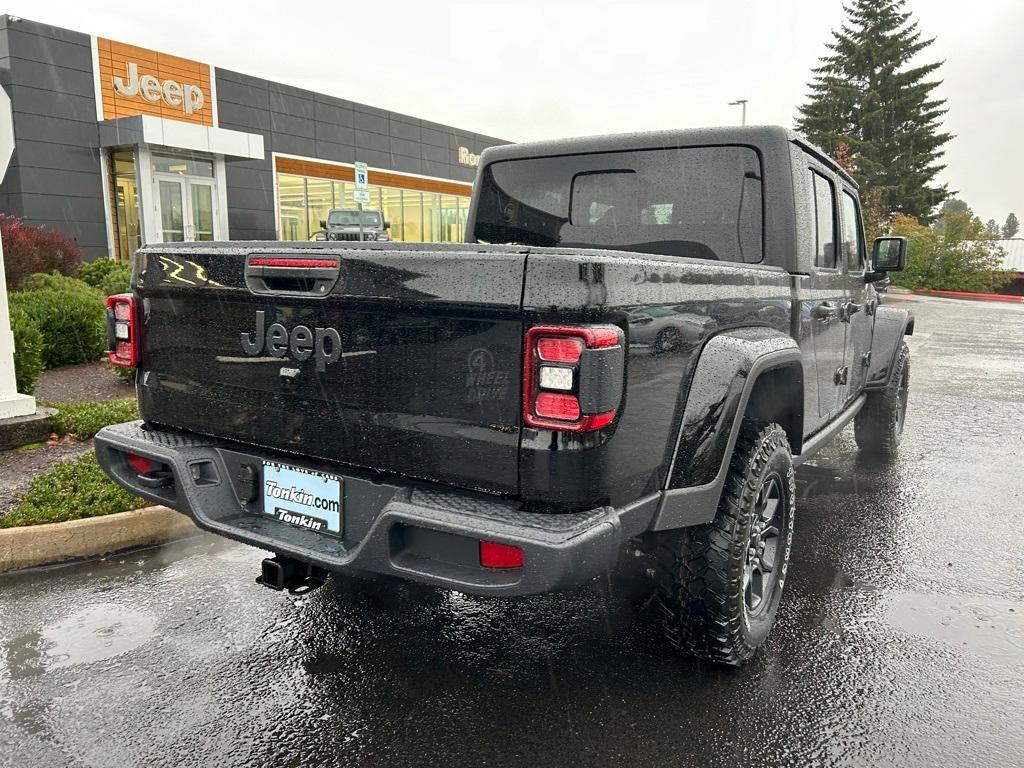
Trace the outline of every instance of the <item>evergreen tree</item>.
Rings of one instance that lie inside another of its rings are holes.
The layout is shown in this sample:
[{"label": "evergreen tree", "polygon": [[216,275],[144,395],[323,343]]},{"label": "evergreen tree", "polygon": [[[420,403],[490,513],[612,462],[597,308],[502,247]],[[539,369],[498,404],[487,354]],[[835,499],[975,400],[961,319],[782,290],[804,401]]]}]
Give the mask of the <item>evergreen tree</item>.
[{"label": "evergreen tree", "polygon": [[1014,238],[1019,230],[1019,223],[1015,214],[1012,211],[1007,217],[1006,221],[1002,229],[1002,237],[1006,239]]},{"label": "evergreen tree", "polygon": [[880,189],[884,208],[928,222],[933,218],[933,210],[951,194],[945,185],[935,184],[935,177],[945,166],[940,163],[944,146],[953,136],[941,130],[941,118],[946,112],[945,101],[931,95],[941,81],[931,78],[943,62],[911,65],[934,40],[923,39],[910,13],[903,10],[906,0],[853,0],[844,8],[848,17],[827,47],[830,52],[814,70],[807,102],[801,107],[796,129],[831,155],[846,143],[857,167],[854,175],[864,190]]},{"label": "evergreen tree", "polygon": [[989,219],[985,224],[985,229],[990,233],[998,237],[1000,233],[1000,229],[998,223],[993,219]]}]

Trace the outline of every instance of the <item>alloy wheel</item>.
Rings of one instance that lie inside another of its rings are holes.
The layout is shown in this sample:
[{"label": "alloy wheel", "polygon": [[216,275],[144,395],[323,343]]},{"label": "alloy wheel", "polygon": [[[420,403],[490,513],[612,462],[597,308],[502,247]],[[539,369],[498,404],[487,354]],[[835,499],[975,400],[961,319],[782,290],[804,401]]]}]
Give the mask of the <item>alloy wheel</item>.
[{"label": "alloy wheel", "polygon": [[784,511],[783,484],[780,475],[772,474],[764,480],[756,498],[743,573],[743,594],[748,615],[756,616],[768,606],[777,578],[776,567],[779,552]]}]

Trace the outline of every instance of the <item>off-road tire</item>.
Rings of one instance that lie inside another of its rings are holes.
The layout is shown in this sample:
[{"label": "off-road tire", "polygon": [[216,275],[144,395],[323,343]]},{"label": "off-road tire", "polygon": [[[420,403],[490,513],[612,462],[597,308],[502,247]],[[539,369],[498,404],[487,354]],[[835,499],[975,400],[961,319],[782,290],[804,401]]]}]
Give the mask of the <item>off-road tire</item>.
[{"label": "off-road tire", "polygon": [[[777,424],[744,423],[736,445],[714,522],[659,534],[655,554],[655,573],[664,634],[672,646],[697,656],[726,665],[738,666],[750,661],[773,625],[783,589],[791,546],[796,497],[791,451],[785,431]],[[756,511],[763,489],[778,488],[782,519],[775,547],[772,587],[755,612],[749,608],[744,576],[748,563],[752,531],[762,516]]]},{"label": "off-road tire", "polygon": [[901,442],[906,418],[910,368],[909,348],[903,341],[889,381],[885,389],[868,392],[864,405],[855,418],[854,430],[856,443],[862,452],[886,458],[894,458]]}]

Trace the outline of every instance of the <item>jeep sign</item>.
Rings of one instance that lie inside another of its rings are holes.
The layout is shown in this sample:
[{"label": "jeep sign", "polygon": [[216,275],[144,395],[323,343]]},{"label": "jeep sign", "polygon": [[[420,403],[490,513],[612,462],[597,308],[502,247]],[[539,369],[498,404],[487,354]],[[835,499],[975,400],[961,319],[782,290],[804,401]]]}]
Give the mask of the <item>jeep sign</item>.
[{"label": "jeep sign", "polygon": [[190,115],[204,107],[205,98],[201,88],[194,84],[183,84],[171,79],[161,81],[152,74],[139,75],[138,66],[135,62],[127,62],[126,77],[113,76],[113,85],[116,92],[124,96],[133,97],[139,95],[147,101],[154,104],[161,100],[168,106],[182,109],[186,115]]}]

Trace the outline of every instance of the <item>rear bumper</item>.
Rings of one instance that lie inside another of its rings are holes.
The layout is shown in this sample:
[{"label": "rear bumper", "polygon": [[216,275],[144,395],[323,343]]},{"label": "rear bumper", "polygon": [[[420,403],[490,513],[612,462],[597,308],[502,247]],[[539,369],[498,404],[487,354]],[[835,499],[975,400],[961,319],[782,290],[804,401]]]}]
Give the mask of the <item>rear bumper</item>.
[{"label": "rear bumper", "polygon": [[[522,511],[516,502],[480,493],[461,492],[435,485],[382,479],[344,467],[322,464],[172,429],[146,429],[140,421],[106,427],[95,436],[96,451],[101,466],[119,485],[142,497],[189,514],[201,528],[241,542],[341,573],[387,575],[481,595],[525,595],[565,589],[610,571],[624,541],[646,529],[656,506],[656,498],[619,510],[605,507],[569,514],[544,514]],[[252,500],[247,500],[244,465],[261,471],[264,458],[339,475],[343,478],[343,536],[339,539],[299,528],[260,514],[262,480],[258,473]],[[520,547],[524,552],[523,567],[493,570],[479,565],[479,540],[495,541]],[[164,487],[147,487],[126,459],[131,453],[165,464],[173,476]]]}]

